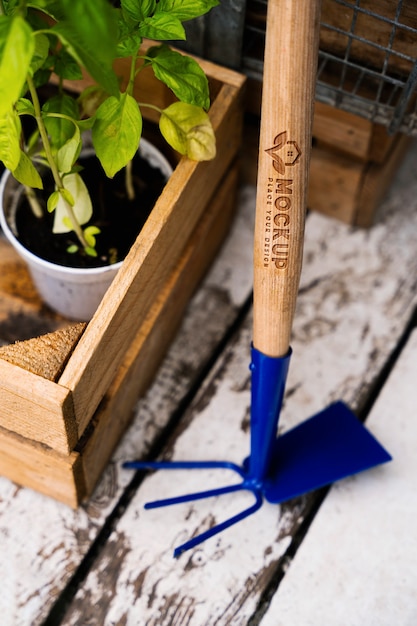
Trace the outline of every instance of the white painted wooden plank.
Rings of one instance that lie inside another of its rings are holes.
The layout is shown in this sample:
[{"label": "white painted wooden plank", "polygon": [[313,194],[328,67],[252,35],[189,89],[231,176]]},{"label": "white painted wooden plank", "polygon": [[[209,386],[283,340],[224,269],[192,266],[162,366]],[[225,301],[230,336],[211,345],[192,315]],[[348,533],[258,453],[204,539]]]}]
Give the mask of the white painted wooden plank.
[{"label": "white painted wooden plank", "polygon": [[75,511],[28,489],[19,488],[5,478],[0,478],[0,530],[1,544],[0,577],[4,582],[0,600],[1,626],[35,626],[42,623],[52,605],[85,555],[131,478],[131,474],[120,470],[119,460],[139,453],[144,454],[156,436],[167,422],[188,390],[198,370],[211,355],[213,348],[233,321],[239,308],[250,294],[252,286],[251,267],[251,236],[253,231],[254,187],[242,188],[239,209],[230,236],[198,292],[191,302],[182,327],[150,391],[138,404],[135,412],[137,416],[123,443],[105,472],[95,493],[89,502]]},{"label": "white painted wooden plank", "polygon": [[[107,626],[113,623],[205,626],[217,624],[246,624],[255,611],[262,590],[291,541],[306,511],[306,501],[302,499],[292,506],[265,506],[257,514],[174,561],[171,553],[175,546],[246,506],[247,501],[242,494],[174,507],[165,510],[143,511],[146,500],[202,489],[216,480],[223,482],[230,480],[224,473],[171,473],[164,471],[150,476],[143,483],[115,529],[71,606],[64,621],[67,626],[94,619]],[[306,259],[293,342],[294,356],[290,371],[287,397],[282,417],[282,430],[292,426],[337,397],[350,401],[354,405],[363,400],[367,389],[392,350],[416,303],[417,243],[416,183],[413,172],[414,164],[409,160],[387,202],[380,222],[371,232],[355,230],[318,215],[309,217],[306,234]],[[177,459],[200,459],[223,458],[240,462],[248,452],[249,362],[250,319],[214,369],[188,415],[190,422],[168,454]]]},{"label": "white painted wooden plank", "polygon": [[409,626],[417,625],[417,535],[416,530],[417,508],[417,422],[415,418],[417,402],[417,331],[415,331],[368,418],[367,425],[380,439],[385,441],[394,459],[391,463],[372,470],[360,476],[347,479],[332,487],[331,493],[322,506],[275,596],[260,626],[332,626],[337,623],[346,626],[390,626],[394,624]]}]

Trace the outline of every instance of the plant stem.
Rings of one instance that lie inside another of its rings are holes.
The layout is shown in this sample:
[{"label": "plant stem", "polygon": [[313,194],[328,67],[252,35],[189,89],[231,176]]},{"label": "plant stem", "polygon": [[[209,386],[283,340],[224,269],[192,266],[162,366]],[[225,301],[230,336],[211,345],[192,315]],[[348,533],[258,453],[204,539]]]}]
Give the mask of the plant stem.
[{"label": "plant stem", "polygon": [[127,163],[127,164],[125,168],[125,186],[128,199],[131,201],[135,199],[135,192],[133,184],[133,179],[132,175],[133,165],[132,160]]},{"label": "plant stem", "polygon": [[146,107],[151,109],[154,110],[160,114],[164,113],[163,112],[163,110],[159,107],[150,103],[142,102],[138,102],[138,106],[141,108]]},{"label": "plant stem", "polygon": [[36,194],[32,188],[25,185],[24,188],[25,194],[30,206],[33,213],[39,220],[43,217],[43,211],[36,196]]},{"label": "plant stem", "polygon": [[[125,168],[125,187],[127,196],[130,201],[135,200],[135,189],[134,191],[132,172],[133,168],[132,161],[129,161]],[[130,69],[130,73],[129,80],[128,84],[126,88],[126,93],[132,96],[133,95],[133,91],[136,73],[136,69],[137,53],[134,55],[132,55]]]},{"label": "plant stem", "polygon": [[133,91],[136,73],[136,64],[138,56],[137,52],[135,55],[132,55],[130,69],[130,73],[129,80],[128,84],[126,88],[126,92],[130,95],[133,95]]},{"label": "plant stem", "polygon": [[[35,117],[45,151],[45,155],[52,173],[53,178],[58,191],[60,192],[65,189],[58,169],[52,154],[51,146],[49,140],[45,125],[42,117],[39,99],[31,76],[27,75],[27,81],[33,104],[35,113]],[[88,245],[82,230],[75,215],[72,207],[61,194],[62,199],[63,198],[66,210],[74,231],[83,247],[87,249]]]}]

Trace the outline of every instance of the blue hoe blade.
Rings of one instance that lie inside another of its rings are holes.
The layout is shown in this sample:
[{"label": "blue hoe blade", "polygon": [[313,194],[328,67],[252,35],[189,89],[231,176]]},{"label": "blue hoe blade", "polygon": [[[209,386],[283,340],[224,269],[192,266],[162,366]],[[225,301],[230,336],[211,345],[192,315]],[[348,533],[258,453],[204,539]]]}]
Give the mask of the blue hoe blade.
[{"label": "blue hoe blade", "polygon": [[250,454],[241,467],[226,461],[189,461],[157,462],[137,461],[125,463],[123,467],[135,469],[231,469],[241,477],[242,482],[218,488],[205,490],[147,503],[146,508],[157,508],[226,494],[241,490],[251,491],[255,497],[255,504],[240,513],[182,544],[174,551],[176,556],[231,526],[257,511],[261,506],[264,498],[271,503],[281,503],[370,468],[391,461],[390,455],[357,418],[343,402],[337,402],[307,420],[290,431],[276,438],[278,424],[291,354],[291,349],[285,357],[269,357],[252,346],[252,358],[250,367],[252,374],[251,431],[251,447]]},{"label": "blue hoe blade", "polygon": [[272,503],[283,502],[380,464],[390,461],[392,457],[363,425],[343,402],[337,402],[276,439],[268,474],[265,478],[262,488],[265,498]]}]

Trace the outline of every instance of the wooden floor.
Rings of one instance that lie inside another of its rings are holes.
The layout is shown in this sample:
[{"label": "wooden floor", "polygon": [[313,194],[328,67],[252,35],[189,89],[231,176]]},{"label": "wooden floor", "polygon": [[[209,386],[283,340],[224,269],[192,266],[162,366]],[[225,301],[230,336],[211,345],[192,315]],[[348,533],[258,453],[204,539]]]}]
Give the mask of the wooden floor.
[{"label": "wooden floor", "polygon": [[[415,626],[417,622],[417,334],[416,327],[417,270],[417,145],[413,145],[370,230],[355,229],[316,213],[308,215],[305,244],[305,258],[292,343],[293,355],[280,427],[282,433],[335,400],[344,399],[392,454],[394,461],[282,505],[265,504],[258,513],[174,560],[173,547],[250,505],[253,497],[242,492],[160,510],[144,511],[145,501],[236,481],[229,471],[161,472],[143,476],[121,468],[123,461],[148,455],[179,459],[226,459],[240,464],[249,451],[251,300],[251,264],[254,188],[243,184],[234,229],[212,269],[192,301],[181,330],[147,396],[138,401],[132,425],[112,459],[92,499],[77,511],[0,478],[0,589],[0,626],[34,626],[45,624],[72,626],[215,626],[231,625],[294,626]],[[13,328],[0,323],[0,338],[5,341],[13,338]],[[16,310],[15,325],[25,322]]]}]

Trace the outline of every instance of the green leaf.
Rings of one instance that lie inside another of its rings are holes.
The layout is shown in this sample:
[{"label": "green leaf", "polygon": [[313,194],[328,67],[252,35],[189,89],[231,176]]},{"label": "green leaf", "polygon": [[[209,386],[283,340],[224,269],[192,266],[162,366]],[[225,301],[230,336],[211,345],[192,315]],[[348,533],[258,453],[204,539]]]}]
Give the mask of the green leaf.
[{"label": "green leaf", "polygon": [[116,57],[123,58],[135,55],[139,48],[142,42],[142,37],[134,26],[133,29],[125,20],[121,19],[119,22],[119,36],[116,51]]},{"label": "green leaf", "polygon": [[197,62],[193,59],[171,49],[165,45],[152,47],[147,53],[151,58],[151,63],[155,76],[169,87],[174,93],[178,99],[184,102],[198,106],[208,110],[210,103],[208,81],[204,72]]},{"label": "green leaf", "polygon": [[59,191],[54,191],[49,197],[47,201],[47,212],[52,213],[55,209],[58,203],[59,199],[60,196]]},{"label": "green leaf", "polygon": [[0,16],[0,117],[9,110],[19,97],[25,83],[27,75],[29,71],[31,59],[34,52],[35,46],[34,40],[31,29],[20,15],[16,15],[12,18]]},{"label": "green leaf", "polygon": [[71,254],[75,254],[79,250],[79,246],[75,245],[77,244],[72,244],[66,249],[67,253]]},{"label": "green leaf", "polygon": [[83,77],[81,69],[79,64],[66,50],[61,48],[55,55],[54,66],[54,72],[60,77],[64,80],[79,80]]},{"label": "green leaf", "polygon": [[93,225],[91,225],[84,229],[83,233],[87,243],[89,247],[94,249],[96,245],[96,238],[95,236],[101,232],[99,228]]},{"label": "green leaf", "polygon": [[200,16],[208,12],[214,7],[219,5],[219,0],[159,0],[157,7],[157,12],[167,12],[181,21],[186,21]]},{"label": "green leaf", "polygon": [[28,115],[35,116],[35,112],[34,107],[32,103],[29,99],[21,97],[17,102],[15,106],[15,109],[18,115]]},{"label": "green leaf", "polygon": [[93,248],[88,246],[84,248],[85,253],[90,256],[92,257],[96,257],[98,256],[97,251]]},{"label": "green leaf", "polygon": [[39,33],[35,33],[34,37],[35,45],[34,53],[32,57],[30,68],[32,75],[38,70],[42,68],[48,56],[49,50],[49,41],[46,35]]},{"label": "green leaf", "polygon": [[111,178],[132,159],[138,147],[142,131],[142,117],[137,103],[133,97],[124,92],[119,99],[111,97],[104,101],[97,111],[96,118],[92,131],[93,146],[107,176]]},{"label": "green leaf", "polygon": [[19,162],[16,168],[12,172],[15,179],[19,182],[29,187],[34,188],[42,189],[43,187],[42,179],[41,178],[31,159],[21,150]]},{"label": "green leaf", "polygon": [[68,203],[72,208],[75,204],[75,200],[73,195],[70,190],[70,189],[64,187],[59,190],[59,192],[65,202]]},{"label": "green leaf", "polygon": [[59,190],[60,196],[55,209],[53,231],[55,233],[64,233],[73,230],[68,222],[69,218],[66,206],[66,202],[73,206],[75,217],[80,225],[84,224],[91,219],[93,210],[91,200],[86,186],[79,174],[73,173],[66,176],[63,182],[65,188]]},{"label": "green leaf", "polygon": [[60,172],[65,174],[71,171],[80,153],[82,147],[81,134],[80,129],[76,125],[74,135],[57,151],[56,161]]},{"label": "green leaf", "polygon": [[159,41],[174,40],[185,40],[186,36],[185,31],[180,21],[176,18],[167,13],[158,13],[153,16],[145,18],[139,25],[138,31],[142,37],[145,37]]},{"label": "green leaf", "polygon": [[145,18],[150,16],[154,13],[156,6],[156,0],[121,0],[121,5],[122,13],[126,21],[131,21],[135,23],[141,22]]},{"label": "green leaf", "polygon": [[37,71],[36,71],[33,77],[33,80],[35,88],[38,89],[43,86],[47,84],[49,82],[51,75],[51,70],[47,69],[41,69]]},{"label": "green leaf", "polygon": [[92,51],[106,65],[111,66],[117,42],[118,30],[118,16],[117,11],[113,8],[108,0],[76,0],[61,0],[61,5],[68,24],[76,34],[82,48],[87,48]]},{"label": "green leaf", "polygon": [[[85,68],[92,77],[97,82],[110,94],[115,95],[118,93],[118,81],[113,69],[112,64],[106,60],[107,55],[103,58],[99,51],[92,48],[91,42],[84,42],[77,31],[73,26],[64,22],[60,22],[50,29],[50,32],[55,33],[67,50],[81,66]],[[116,49],[117,39],[111,47],[114,53]],[[85,6],[89,5],[86,2]]]},{"label": "green leaf", "polygon": [[5,4],[6,15],[12,15],[19,9],[20,1],[21,0],[8,0],[7,4]]},{"label": "green leaf", "polygon": [[95,235],[100,234],[101,230],[96,226],[95,225],[91,225],[84,229],[84,233],[88,236],[92,236]]},{"label": "green leaf", "polygon": [[95,120],[94,116],[90,118],[84,119],[82,120],[78,120],[77,123],[78,126],[82,133],[83,131],[89,130],[93,127]]},{"label": "green leaf", "polygon": [[[42,108],[45,125],[49,134],[52,147],[58,149],[71,139],[74,133],[74,124],[79,118],[79,112],[76,100],[72,96],[62,93],[54,96],[49,99]],[[57,117],[53,114],[63,115],[74,120],[74,123],[68,119]]]},{"label": "green leaf", "polygon": [[8,170],[14,171],[18,165],[20,158],[21,149],[20,148],[21,126],[21,122],[19,117],[15,111],[9,110],[0,120],[0,160]]},{"label": "green leaf", "polygon": [[216,154],[216,145],[214,132],[209,117],[201,108],[181,102],[175,102],[164,110],[161,116],[159,124],[162,135],[171,146],[181,154],[185,155],[194,160],[201,161],[210,160],[214,158]]}]

